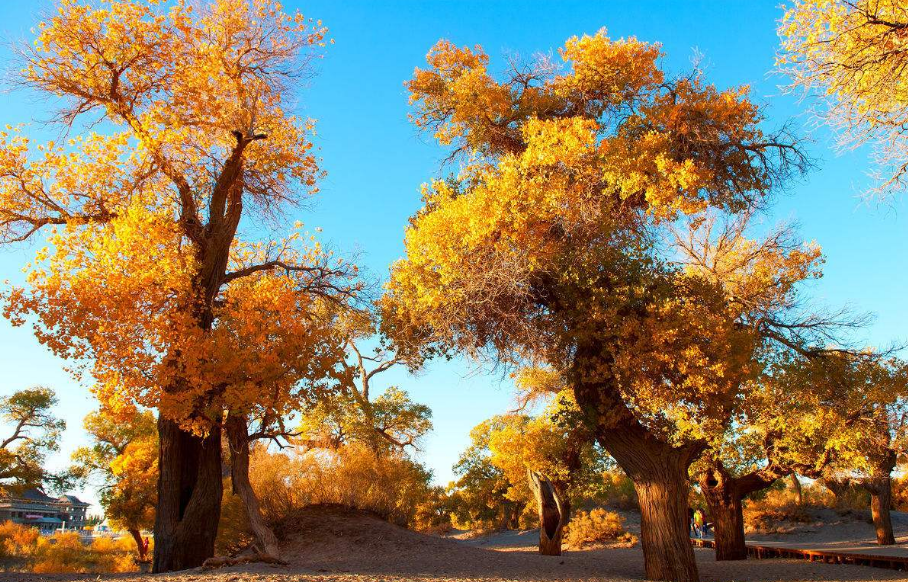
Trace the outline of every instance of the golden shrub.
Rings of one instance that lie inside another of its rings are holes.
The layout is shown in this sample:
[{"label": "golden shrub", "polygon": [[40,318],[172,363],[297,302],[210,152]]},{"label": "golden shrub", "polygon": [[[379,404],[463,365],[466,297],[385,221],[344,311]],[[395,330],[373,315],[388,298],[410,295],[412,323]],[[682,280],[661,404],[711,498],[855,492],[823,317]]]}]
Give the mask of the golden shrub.
[{"label": "golden shrub", "polygon": [[87,543],[75,532],[67,532],[47,538],[42,536],[38,539],[29,569],[35,573],[111,573],[134,572],[138,570],[135,560],[135,550],[134,543],[128,536],[117,539],[102,537]]},{"label": "golden shrub", "polygon": [[7,560],[26,559],[33,555],[40,534],[36,528],[14,523],[10,521],[0,523],[0,559]]},{"label": "golden shrub", "polygon": [[260,499],[263,513],[269,522],[276,524],[296,510],[313,505],[335,504],[350,508],[369,511],[400,525],[413,526],[420,505],[428,500],[431,493],[430,474],[424,467],[402,455],[374,451],[366,446],[353,443],[334,451],[320,451],[291,456],[281,453],[271,453],[263,449],[254,451],[251,462],[250,480]]},{"label": "golden shrub", "polygon": [[637,537],[625,530],[624,523],[624,518],[618,514],[601,508],[596,508],[589,512],[581,511],[575,515],[565,529],[563,540],[568,547],[575,549],[580,549],[587,545],[596,544],[606,544],[627,547],[634,545],[637,541]]}]

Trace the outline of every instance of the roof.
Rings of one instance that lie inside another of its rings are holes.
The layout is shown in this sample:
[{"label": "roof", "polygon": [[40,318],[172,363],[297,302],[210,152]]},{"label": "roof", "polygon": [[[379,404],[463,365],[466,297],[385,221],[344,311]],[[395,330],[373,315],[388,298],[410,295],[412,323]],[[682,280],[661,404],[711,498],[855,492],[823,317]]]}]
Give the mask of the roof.
[{"label": "roof", "polygon": [[72,506],[87,507],[91,504],[84,502],[74,495],[63,495],[57,498],[46,495],[41,489],[33,488],[24,491],[18,495],[0,494],[0,499],[11,501],[26,501],[34,503],[41,503],[53,505],[67,504]]},{"label": "roof", "polygon": [[38,489],[28,489],[23,492],[19,497],[20,499],[24,499],[32,501],[47,503],[53,503],[59,501],[47,495],[42,491]]},{"label": "roof", "polygon": [[73,505],[87,506],[91,504],[89,504],[80,500],[79,498],[73,495],[67,495],[60,496],[59,501],[60,501],[69,503]]}]

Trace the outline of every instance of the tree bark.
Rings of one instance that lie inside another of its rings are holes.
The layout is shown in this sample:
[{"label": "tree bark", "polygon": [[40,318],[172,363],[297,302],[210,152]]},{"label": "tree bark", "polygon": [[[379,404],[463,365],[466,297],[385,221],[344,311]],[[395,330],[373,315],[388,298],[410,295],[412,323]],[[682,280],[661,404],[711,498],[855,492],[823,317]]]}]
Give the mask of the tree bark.
[{"label": "tree bark", "polygon": [[789,473],[790,469],[771,462],[766,468],[735,477],[730,474],[721,461],[713,460],[708,469],[699,475],[699,482],[702,492],[713,517],[713,522],[716,556],[716,561],[737,560],[747,559],[747,553],[743,515],[743,500],[746,496],[769,487],[778,479]]},{"label": "tree bark", "polygon": [[156,512],[153,571],[157,573],[186,569],[201,566],[206,559],[213,556],[221,506],[222,487],[221,464],[221,430],[219,425],[213,426],[207,436],[199,437],[183,430],[174,421],[158,417],[159,454],[158,504]]},{"label": "tree bark", "polygon": [[136,544],[139,562],[144,562],[147,557],[143,539],[139,530],[137,529],[131,528],[127,531],[132,537]]},{"label": "tree bark", "polygon": [[536,499],[539,518],[539,554],[544,555],[559,556],[562,552],[562,544],[563,530],[568,521],[570,513],[570,506],[566,499],[556,490],[551,481],[533,471],[528,470],[528,476],[531,488]]},{"label": "tree bark", "polygon": [[887,476],[874,486],[875,492],[871,491],[871,510],[873,521],[875,527],[877,540],[877,545],[894,545],[895,541],[891,518],[891,479]]},{"label": "tree bark", "polygon": [[633,482],[638,496],[641,514],[641,542],[644,555],[645,575],[648,580],[683,582],[699,582],[698,570],[689,534],[688,509],[688,467],[704,451],[705,443],[697,441],[681,446],[673,446],[659,439],[642,425],[627,406],[616,386],[608,382],[589,380],[599,377],[597,349],[587,355],[583,349],[579,349],[569,379],[574,388],[575,398],[584,415],[586,423],[600,444],[618,463]]},{"label": "tree bark", "polygon": [[877,541],[878,545],[895,545],[895,540],[891,520],[891,473],[895,466],[897,458],[895,452],[890,450],[878,463],[870,477],[862,482],[863,487],[871,494],[871,513],[876,532]]},{"label": "tree bark", "polygon": [[261,547],[261,552],[280,561],[280,548],[276,537],[273,531],[267,524],[262,515],[259,501],[249,479],[249,441],[247,420],[244,416],[230,414],[226,422],[226,431],[230,447],[231,463],[231,476],[234,494],[240,497],[245,507],[249,524],[252,531]]}]

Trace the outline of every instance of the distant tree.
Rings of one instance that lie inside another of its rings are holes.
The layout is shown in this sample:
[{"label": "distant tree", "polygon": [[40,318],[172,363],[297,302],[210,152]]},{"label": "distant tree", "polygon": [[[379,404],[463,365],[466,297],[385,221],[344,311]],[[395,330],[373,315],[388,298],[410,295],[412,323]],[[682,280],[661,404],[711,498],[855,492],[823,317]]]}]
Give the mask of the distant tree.
[{"label": "distant tree", "polygon": [[782,42],[778,62],[782,71],[790,75],[793,81],[791,89],[800,89],[822,100],[821,116],[830,126],[840,131],[842,147],[856,147],[869,143],[875,147],[877,162],[877,192],[884,193],[903,190],[908,180],[908,46],[905,42],[905,32],[908,28],[908,8],[902,0],[794,0],[787,8],[778,29]]},{"label": "distant tree", "polygon": [[693,470],[713,519],[717,560],[741,560],[747,558],[743,514],[743,500],[748,496],[768,488],[781,478],[788,476],[797,481],[797,473],[817,479],[834,458],[839,444],[840,411],[830,402],[822,361],[784,352],[748,389],[744,401],[726,428],[722,439],[715,443],[694,466]]},{"label": "distant tree", "polygon": [[490,460],[493,465],[503,470],[512,487],[509,496],[516,500],[525,499],[527,494],[513,491],[529,488],[536,503],[539,517],[539,553],[545,555],[560,555],[563,531],[570,521],[573,502],[581,498],[601,480],[605,464],[605,455],[596,445],[593,434],[585,427],[573,397],[573,392],[558,381],[560,375],[550,370],[526,370],[520,378],[524,385],[530,384],[529,394],[537,394],[543,390],[555,390],[548,393],[548,405],[538,415],[512,414],[500,417],[500,425],[491,431],[489,438]]},{"label": "distant tree", "polygon": [[[416,449],[421,438],[432,429],[430,407],[412,401],[406,391],[391,385],[377,395],[372,384],[376,377],[396,367],[414,370],[421,366],[423,356],[418,349],[408,349],[400,345],[394,345],[380,334],[376,324],[377,316],[367,310],[349,310],[339,324],[342,329],[344,355],[339,364],[337,375],[339,394],[335,397],[318,401],[304,411],[296,442],[309,447],[337,448],[352,442],[359,442],[378,452],[393,449],[403,451],[408,448]],[[371,351],[366,351],[363,346],[375,343]]]},{"label": "distant tree", "polygon": [[31,488],[40,488],[46,483],[55,483],[59,478],[45,468],[46,454],[59,450],[59,439],[66,426],[65,421],[54,416],[51,409],[59,403],[52,389],[41,387],[18,390],[9,396],[0,397],[0,420],[5,431],[0,438],[0,490],[19,492]]},{"label": "distant tree", "polygon": [[892,473],[899,459],[908,453],[908,365],[900,359],[880,356],[869,352],[862,356],[845,356],[829,363],[830,385],[838,415],[838,422],[835,426],[841,449],[834,462],[824,473],[824,482],[832,488],[853,485],[863,488],[871,494],[871,510],[878,545],[891,545],[895,543],[890,514],[892,503]]},{"label": "distant tree", "polygon": [[[489,445],[492,432],[505,427],[505,421],[500,417],[494,417],[475,426],[470,432],[471,444],[460,456],[453,469],[457,479],[449,485],[448,489],[450,506],[456,523],[462,526],[478,529],[484,528],[501,529],[507,528],[514,529],[519,527],[521,515],[530,498],[514,496],[513,486],[502,469],[492,463]],[[527,483],[522,478],[518,483]]]},{"label": "distant tree", "polygon": [[140,531],[153,527],[157,502],[158,467],[157,463],[158,447],[156,420],[152,412],[133,409],[114,412],[103,408],[86,416],[84,425],[93,442],[91,446],[78,448],[73,454],[73,473],[85,480],[97,478],[101,481],[100,500],[106,516],[113,524],[126,530],[134,538],[140,562],[147,560],[147,549]]}]

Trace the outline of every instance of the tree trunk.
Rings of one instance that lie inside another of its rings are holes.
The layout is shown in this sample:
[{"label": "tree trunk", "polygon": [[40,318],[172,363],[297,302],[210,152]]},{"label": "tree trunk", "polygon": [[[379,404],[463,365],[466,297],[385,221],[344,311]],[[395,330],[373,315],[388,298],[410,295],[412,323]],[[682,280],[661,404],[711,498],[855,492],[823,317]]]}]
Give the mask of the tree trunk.
[{"label": "tree trunk", "polygon": [[131,535],[135,542],[137,547],[138,559],[139,562],[143,562],[147,559],[145,544],[144,546],[144,541],[139,530],[131,528],[127,532]]},{"label": "tree trunk", "polygon": [[747,550],[745,542],[743,514],[742,507],[742,495],[737,483],[720,464],[701,474],[699,479],[700,487],[712,516],[715,546],[715,557],[717,561],[734,560],[743,560],[747,558]]},{"label": "tree trunk", "polygon": [[747,552],[744,527],[742,500],[748,495],[767,488],[780,478],[785,476],[789,469],[772,463],[767,467],[734,478],[719,460],[712,460],[709,469],[700,474],[699,481],[701,490],[712,514],[716,555],[716,561],[735,560],[743,560],[747,558]]},{"label": "tree trunk", "polygon": [[233,492],[240,497],[246,510],[249,525],[261,547],[261,552],[280,561],[280,551],[277,538],[262,516],[260,504],[249,479],[249,441],[247,420],[244,416],[230,414],[226,423],[226,431],[230,447],[231,463],[231,476],[233,487]]},{"label": "tree trunk", "polygon": [[536,499],[539,518],[539,554],[557,556],[562,554],[562,543],[563,529],[567,523],[570,510],[569,505],[549,480],[533,471],[528,470],[530,485]]},{"label": "tree trunk", "polygon": [[793,473],[790,475],[792,486],[795,492],[798,506],[803,506],[803,490],[799,479],[796,473]]},{"label": "tree trunk", "polygon": [[880,459],[871,476],[862,482],[863,487],[871,494],[871,513],[876,532],[877,541],[878,545],[895,545],[895,540],[891,520],[891,473],[895,466],[897,458],[895,452],[890,450]]},{"label": "tree trunk", "polygon": [[576,401],[583,412],[588,427],[593,430],[598,442],[617,462],[633,482],[637,493],[641,514],[641,543],[644,555],[645,576],[649,580],[681,582],[698,582],[699,575],[689,534],[688,505],[688,467],[703,451],[705,443],[696,441],[683,446],[673,446],[659,439],[645,428],[627,407],[616,387],[604,382],[590,382],[587,378],[597,378],[602,373],[595,369],[596,358],[592,358],[593,369],[586,370],[575,364],[569,379],[574,388]]},{"label": "tree trunk", "polygon": [[871,510],[873,521],[875,527],[877,540],[878,545],[894,545],[895,541],[891,518],[891,479],[887,477],[875,487],[876,493],[871,492]]},{"label": "tree trunk", "polygon": [[197,567],[214,554],[214,546],[220,515],[222,490],[221,435],[220,425],[213,426],[207,436],[199,437],[181,429],[174,421],[158,417],[159,454],[158,504],[156,512],[153,571],[157,573]]},{"label": "tree trunk", "polygon": [[650,481],[634,481],[639,501],[641,514],[641,539],[644,555],[646,578],[650,580],[693,582],[698,581],[698,573],[689,534],[688,513],[688,480],[679,473],[671,475],[667,472]]}]

